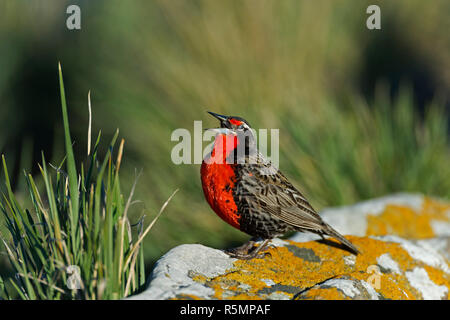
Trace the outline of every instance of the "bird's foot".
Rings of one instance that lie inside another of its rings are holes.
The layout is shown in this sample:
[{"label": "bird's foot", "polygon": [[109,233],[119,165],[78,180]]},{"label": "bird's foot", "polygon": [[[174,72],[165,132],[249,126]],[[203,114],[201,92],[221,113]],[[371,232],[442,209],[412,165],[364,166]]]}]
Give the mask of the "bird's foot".
[{"label": "bird's foot", "polygon": [[255,249],[254,252],[246,253],[236,253],[229,250],[225,252],[232,258],[235,258],[241,260],[250,260],[255,258],[260,259],[264,258],[268,253],[269,255],[271,254],[267,252],[259,253],[257,253]]},{"label": "bird's foot", "polygon": [[254,241],[250,241],[247,243],[239,247],[226,250],[225,253],[227,253],[230,257],[239,259],[244,260],[250,260],[256,258],[261,259],[265,257],[267,255],[271,253],[267,252],[261,252],[267,249],[270,239],[266,239],[262,244],[257,247],[254,246]]}]

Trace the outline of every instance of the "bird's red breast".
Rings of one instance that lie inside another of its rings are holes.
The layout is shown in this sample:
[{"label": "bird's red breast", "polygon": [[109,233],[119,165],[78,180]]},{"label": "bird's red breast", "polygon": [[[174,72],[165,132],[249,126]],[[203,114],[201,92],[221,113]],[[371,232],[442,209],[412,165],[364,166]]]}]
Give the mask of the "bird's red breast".
[{"label": "bird's red breast", "polygon": [[239,220],[239,216],[236,204],[233,197],[233,190],[236,181],[236,177],[234,169],[235,165],[226,161],[229,154],[236,148],[239,143],[236,136],[230,135],[218,134],[215,139],[213,148],[210,155],[206,156],[201,165],[201,175],[202,187],[207,201],[216,214],[226,222],[238,229],[240,228]]}]

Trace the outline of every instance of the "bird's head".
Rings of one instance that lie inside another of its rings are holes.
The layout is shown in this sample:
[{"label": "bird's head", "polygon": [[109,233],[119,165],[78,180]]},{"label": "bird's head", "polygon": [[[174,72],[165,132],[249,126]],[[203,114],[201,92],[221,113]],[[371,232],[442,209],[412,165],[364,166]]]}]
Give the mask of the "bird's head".
[{"label": "bird's head", "polygon": [[239,131],[245,132],[252,129],[249,124],[245,119],[237,116],[227,116],[208,111],[208,113],[220,121],[220,128],[210,129],[215,131],[215,132],[227,135],[231,134],[235,135],[239,133]]},{"label": "bird's head", "polygon": [[[216,133],[215,143],[214,144],[213,153],[217,157],[219,156],[227,159],[231,153],[236,162],[236,158],[241,158],[247,155],[252,154],[256,151],[255,134],[246,120],[237,116],[227,116],[208,111],[208,113],[220,121],[220,128],[207,129]],[[237,149],[237,152],[232,152]]]}]

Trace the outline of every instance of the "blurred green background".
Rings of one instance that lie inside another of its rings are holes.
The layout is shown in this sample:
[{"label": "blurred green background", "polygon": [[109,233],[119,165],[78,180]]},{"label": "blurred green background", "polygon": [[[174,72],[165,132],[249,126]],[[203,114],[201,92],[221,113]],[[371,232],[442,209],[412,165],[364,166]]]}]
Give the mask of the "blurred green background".
[{"label": "blurred green background", "polygon": [[[91,89],[94,135],[100,130],[109,138],[117,127],[126,142],[122,169],[124,192],[128,194],[138,170],[144,170],[137,186],[135,198],[141,201],[132,207],[132,221],[136,222],[145,214],[147,224],[176,188],[181,188],[146,239],[145,247],[148,266],[169,249],[183,243],[198,243],[219,248],[234,246],[249,238],[224,223],[215,215],[204,200],[199,177],[199,165],[176,165],[171,162],[171,150],[176,143],[170,140],[172,131],[178,128],[193,129],[193,120],[204,120],[204,127],[216,126],[216,121],[207,114],[207,110],[244,117],[256,128],[280,128],[280,168],[307,196],[318,211],[325,206],[336,206],[400,191],[418,192],[446,198],[450,196],[450,149],[448,123],[450,84],[450,6],[449,0],[359,1],[258,0],[226,1],[199,0],[193,1],[50,1],[0,0],[0,152],[5,154],[12,174],[16,193],[20,197],[24,190],[23,170],[36,172],[42,150],[51,163],[59,163],[64,154],[56,62],[62,61],[71,126],[77,160],[85,160],[88,122],[87,93]],[[78,4],[81,9],[81,30],[68,30],[66,9],[69,4]],[[381,7],[381,30],[368,30],[366,9],[372,3]]]}]

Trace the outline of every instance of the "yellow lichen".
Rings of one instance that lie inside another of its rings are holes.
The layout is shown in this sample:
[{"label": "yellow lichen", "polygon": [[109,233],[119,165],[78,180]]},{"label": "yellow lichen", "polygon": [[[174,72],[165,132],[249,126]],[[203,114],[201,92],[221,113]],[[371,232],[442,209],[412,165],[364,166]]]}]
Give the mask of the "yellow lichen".
[{"label": "yellow lichen", "polygon": [[346,300],[350,299],[350,298],[344,295],[341,291],[336,288],[332,287],[333,288],[313,288],[307,291],[306,295],[305,295],[307,299],[316,300]]},{"label": "yellow lichen", "polygon": [[417,211],[409,207],[396,205],[387,205],[383,212],[378,215],[369,214],[367,217],[368,227],[366,233],[369,236],[374,235],[378,236],[387,235],[397,235],[402,237],[420,239],[435,237],[431,224],[432,221],[450,221],[447,213],[450,209],[450,204],[428,198],[424,198],[423,204],[421,209]]},{"label": "yellow lichen", "polygon": [[[304,289],[309,288],[300,298],[317,299],[348,299],[338,288],[322,288],[314,285],[335,277],[364,281],[374,287],[375,291],[384,299],[422,299],[421,293],[411,286],[405,274],[417,267],[424,268],[435,285],[443,285],[450,289],[450,274],[412,258],[400,244],[370,238],[369,235],[380,235],[393,234],[407,238],[427,238],[435,236],[430,223],[434,220],[449,221],[450,204],[425,198],[421,210],[415,210],[408,207],[396,205],[388,205],[380,215],[369,215],[367,233],[366,237],[346,236],[362,253],[354,257],[348,252],[326,243],[314,241],[299,243],[287,240],[288,246],[271,248],[264,259],[237,260],[232,268],[222,275],[212,278],[207,278],[201,275],[193,275],[193,280],[208,286],[214,290],[214,297],[218,299],[264,299],[276,292],[280,292],[290,297]],[[377,258],[387,253],[394,259],[399,269],[398,273],[387,270],[381,270],[378,265]],[[272,287],[266,283],[266,278],[275,283]]]},{"label": "yellow lichen", "polygon": [[[420,299],[421,295],[409,283],[404,273],[418,266],[425,268],[433,282],[450,288],[449,275],[441,270],[426,265],[414,259],[398,243],[392,243],[365,237],[348,236],[347,238],[363,252],[354,259],[354,265],[343,259],[351,254],[347,251],[316,241],[301,243],[287,241],[289,245],[304,249],[311,249],[316,256],[320,258],[320,262],[309,261],[296,256],[288,247],[280,247],[268,249],[269,254],[264,259],[238,260],[234,263],[234,268],[223,275],[210,279],[199,277],[194,277],[195,281],[201,282],[213,288],[217,299],[262,299],[270,294],[269,286],[263,279],[271,279],[278,287],[289,288],[297,288],[299,293],[303,288],[310,288],[319,283],[336,276],[344,276],[352,279],[363,280],[370,284],[374,283],[373,276],[379,276],[378,288],[374,289],[385,299]],[[377,266],[377,257],[388,252],[396,261],[400,270],[400,274],[391,272],[374,274],[370,266]],[[313,299],[319,298],[330,299],[341,299],[345,298],[339,290],[316,288],[311,288],[306,293],[306,297]],[[292,298],[295,294],[280,290]],[[264,291],[268,294],[260,294]]]},{"label": "yellow lichen", "polygon": [[192,279],[197,282],[202,283],[202,284],[206,282],[208,279],[207,277],[201,274],[197,274],[193,276]]}]

